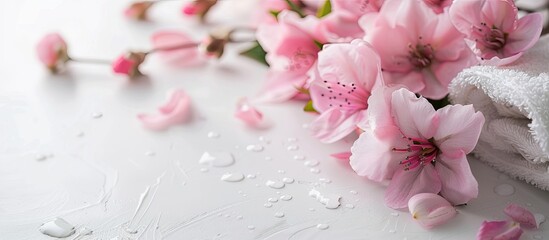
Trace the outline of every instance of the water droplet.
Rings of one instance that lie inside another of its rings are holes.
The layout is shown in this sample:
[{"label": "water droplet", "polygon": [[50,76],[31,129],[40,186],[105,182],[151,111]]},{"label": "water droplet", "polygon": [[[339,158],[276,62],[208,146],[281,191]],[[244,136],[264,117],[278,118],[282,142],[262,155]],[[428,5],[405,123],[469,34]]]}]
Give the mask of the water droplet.
[{"label": "water droplet", "polygon": [[390,215],[394,217],[398,217],[399,215],[400,214],[396,212],[392,212]]},{"label": "water droplet", "polygon": [[316,228],[321,230],[325,230],[329,228],[329,225],[327,224],[317,224]]},{"label": "water droplet", "polygon": [[515,190],[515,189],[512,185],[508,184],[500,184],[494,188],[494,192],[499,195],[502,196],[509,196],[514,194]]},{"label": "water droplet", "polygon": [[299,146],[295,145],[291,145],[287,147],[287,150],[290,151],[297,151],[299,148]]},{"label": "water droplet", "polygon": [[266,208],[270,208],[274,205],[272,203],[268,202],[269,203],[265,203],[263,206]]},{"label": "water droplet", "polygon": [[210,131],[207,135],[207,137],[212,139],[216,139],[220,137],[220,134],[216,132],[212,131]]},{"label": "water droplet", "polygon": [[200,171],[204,173],[209,171],[209,169],[207,168],[201,168]]},{"label": "water droplet", "polygon": [[345,207],[349,209],[354,209],[355,206],[352,204],[345,204]]},{"label": "water droplet", "polygon": [[286,140],[289,142],[297,142],[298,139],[294,137],[290,137]]},{"label": "water droplet", "polygon": [[232,216],[228,214],[225,214],[224,217],[226,218],[230,218]]},{"label": "water droplet", "polygon": [[309,169],[311,173],[317,174],[320,173],[320,169],[316,168],[311,168]]},{"label": "water droplet", "polygon": [[340,205],[339,199],[340,201],[341,196],[333,194],[323,194],[317,190],[312,188],[309,192],[309,196],[313,197],[327,208],[330,209],[334,209],[338,208]]},{"label": "water droplet", "polygon": [[326,183],[331,183],[332,181],[330,179],[324,178],[319,178],[319,182]]},{"label": "water droplet", "polygon": [[274,203],[278,202],[278,198],[270,198],[269,197],[268,202],[273,203]]},{"label": "water droplet", "polygon": [[235,218],[238,220],[242,220],[243,218],[243,216],[239,215]]},{"label": "water droplet", "polygon": [[103,113],[99,112],[95,112],[91,114],[91,117],[95,119],[98,119],[102,117],[103,115]]},{"label": "water droplet", "polygon": [[144,154],[147,156],[151,157],[156,155],[157,154],[153,151],[148,151]]},{"label": "water droplet", "polygon": [[272,160],[272,157],[268,156],[267,157],[266,155],[265,160],[270,161]]},{"label": "water droplet", "polygon": [[47,159],[48,157],[47,155],[43,154],[39,154],[35,156],[35,160],[39,161],[43,161]]},{"label": "water droplet", "polygon": [[226,173],[222,175],[221,178],[222,181],[231,182],[239,182],[243,180],[244,179],[244,175],[241,173]]},{"label": "water droplet", "polygon": [[248,174],[246,177],[246,178],[251,179],[255,179],[256,177],[256,175],[254,174]]},{"label": "water droplet", "polygon": [[294,182],[295,180],[292,178],[291,178],[286,177],[282,179],[282,182],[290,184]]},{"label": "water droplet", "polygon": [[271,142],[272,141],[263,136],[261,136],[257,139],[260,139],[258,140],[267,144],[270,144]]},{"label": "water droplet", "polygon": [[284,183],[279,181],[273,180],[268,180],[265,184],[266,186],[276,189],[280,189],[284,187],[285,185]]},{"label": "water droplet", "polygon": [[278,170],[277,172],[280,174],[284,174],[285,172],[285,170]]},{"label": "water droplet", "polygon": [[290,195],[282,195],[280,198],[280,200],[284,201],[288,201],[292,199],[293,197]]},{"label": "water droplet", "polygon": [[392,229],[391,229],[387,232],[392,233],[396,233],[396,230]]},{"label": "water droplet", "polygon": [[45,235],[57,238],[65,238],[70,236],[74,234],[75,232],[75,227],[63,219],[61,218],[55,218],[54,220],[47,222],[43,224],[39,227],[39,231]]},{"label": "water droplet", "polygon": [[534,217],[536,221],[536,223],[538,227],[543,223],[546,221],[546,217],[542,214],[540,213],[536,213],[535,212]]},{"label": "water droplet", "polygon": [[256,144],[252,144],[254,145],[248,145],[246,148],[247,151],[254,152],[260,152],[264,150],[264,147],[260,145]]},{"label": "water droplet", "polygon": [[316,211],[316,209],[312,208],[307,209],[312,212],[312,211]]},{"label": "water droplet", "polygon": [[358,192],[354,190],[350,190],[349,192],[354,195],[356,195]]},{"label": "water droplet", "polygon": [[253,225],[249,225],[246,227],[250,230],[254,230],[255,228],[255,226]]},{"label": "water droplet", "polygon": [[295,160],[301,161],[302,160],[306,159],[306,157],[302,155],[296,155],[292,158]]},{"label": "water droplet", "polygon": [[286,215],[284,213],[280,212],[276,212],[274,215],[275,217],[280,218],[284,217]]},{"label": "water droplet", "polygon": [[200,164],[207,165],[215,167],[224,167],[232,165],[235,161],[233,156],[231,153],[225,152],[204,152],[199,161]]},{"label": "water droplet", "polygon": [[305,161],[304,164],[305,166],[312,167],[317,166],[319,163],[319,161],[315,160],[307,160],[309,161]]},{"label": "water droplet", "polygon": [[534,234],[533,239],[538,240],[542,240],[543,238],[543,236],[539,235],[535,235]]}]

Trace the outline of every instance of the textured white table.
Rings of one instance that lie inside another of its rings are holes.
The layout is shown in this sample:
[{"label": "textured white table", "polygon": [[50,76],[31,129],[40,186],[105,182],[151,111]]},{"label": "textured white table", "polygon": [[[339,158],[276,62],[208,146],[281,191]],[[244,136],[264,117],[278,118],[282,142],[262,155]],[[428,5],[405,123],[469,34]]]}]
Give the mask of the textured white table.
[{"label": "textured white table", "polygon": [[[232,116],[238,98],[256,93],[267,69],[232,52],[219,62],[195,69],[176,69],[165,66],[152,57],[143,67],[149,78],[133,82],[111,74],[108,67],[71,64],[69,72],[59,76],[49,76],[37,61],[34,52],[35,43],[44,32],[58,30],[67,38],[73,55],[112,58],[129,47],[148,48],[148,35],[156,30],[166,28],[192,30],[197,37],[206,32],[192,21],[179,16],[178,3],[163,3],[152,11],[152,22],[144,23],[127,22],[120,14],[126,2],[45,0],[2,2],[0,90],[0,239],[52,239],[38,232],[39,225],[58,216],[77,226],[77,233],[67,239],[247,239],[473,239],[482,220],[503,218],[502,209],[510,202],[526,205],[535,212],[549,215],[549,193],[508,178],[478,162],[471,161],[473,171],[480,184],[480,196],[465,207],[460,207],[458,216],[445,226],[429,231],[420,228],[406,212],[396,212],[383,205],[384,187],[356,176],[346,164],[330,158],[329,154],[347,150],[353,139],[330,145],[323,145],[311,137],[303,126],[314,117],[301,111],[301,102],[259,107],[273,126],[266,130],[253,130],[245,127]],[[193,98],[194,116],[190,123],[160,133],[144,130],[135,117],[137,113],[151,111],[163,101],[166,91],[175,87],[184,88]],[[232,153],[236,160],[234,165],[223,168],[210,167],[206,173],[197,161],[205,151],[223,151]],[[342,195],[341,206],[331,211],[307,194],[313,187],[322,192]],[[214,21],[219,23],[243,13],[234,2],[226,1]],[[226,171],[256,175],[239,182],[224,182],[219,179]],[[527,231],[522,239],[549,239],[549,224],[545,223],[539,231]],[[296,181],[279,190],[264,186],[267,180],[280,180],[286,176]],[[498,196],[493,189],[502,183],[515,187],[515,193],[509,196]],[[318,160],[320,173],[314,173],[303,163],[307,160]],[[269,208],[263,206],[271,198],[277,198],[283,195],[292,195],[289,201],[279,200]],[[261,144],[265,150],[258,152],[246,151],[246,145]],[[93,230],[93,234],[77,237],[84,227]],[[209,131],[219,132],[220,138],[208,138]],[[326,230],[316,229],[317,223],[330,225]],[[138,209],[140,197],[148,189],[148,193]],[[125,231],[128,227],[138,231],[135,235]],[[299,146],[296,151],[288,151],[290,145]],[[305,156],[305,160],[294,160],[295,155]],[[275,217],[276,212],[284,213],[284,217]],[[38,160],[41,155],[50,156],[44,160]],[[92,118],[99,112],[102,118]]]}]

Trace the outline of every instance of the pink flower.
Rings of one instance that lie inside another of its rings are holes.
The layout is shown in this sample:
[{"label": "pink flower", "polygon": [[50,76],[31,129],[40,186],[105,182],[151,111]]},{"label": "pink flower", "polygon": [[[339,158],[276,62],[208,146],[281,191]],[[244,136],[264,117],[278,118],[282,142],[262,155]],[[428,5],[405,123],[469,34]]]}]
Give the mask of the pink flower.
[{"label": "pink flower", "polygon": [[46,35],[38,42],[37,47],[37,53],[40,61],[52,72],[56,72],[70,59],[67,52],[67,45],[63,38],[57,33],[51,33]]},{"label": "pink flower", "polygon": [[256,109],[256,108],[251,105],[247,99],[242,99],[237,103],[237,108],[234,116],[242,121],[247,125],[251,127],[259,127],[263,122],[263,114]]},{"label": "pink flower", "polygon": [[139,114],[137,117],[142,123],[144,127],[153,130],[163,130],[169,128],[170,126],[183,123],[188,120],[191,113],[191,109],[190,98],[184,91],[180,89],[172,90],[168,95],[167,101],[161,106],[158,109],[159,113],[155,115],[149,114]]},{"label": "pink flower", "polygon": [[423,0],[427,5],[429,7],[436,13],[439,14],[443,13],[446,8],[451,5],[453,0]]},{"label": "pink flower", "polygon": [[453,204],[463,204],[476,197],[478,193],[478,184],[471,172],[466,155],[471,152],[477,143],[484,120],[484,116],[479,112],[475,112],[472,106],[450,105],[436,111],[428,101],[403,88],[395,91],[389,88],[378,88],[369,99],[369,126],[360,136],[351,149],[352,155],[350,159],[350,164],[357,174],[379,182],[386,180],[391,180],[385,195],[385,201],[388,206],[396,209],[405,208],[410,198],[419,193],[439,193]]},{"label": "pink flower", "polygon": [[539,38],[542,30],[543,20],[540,13],[529,14],[518,20],[518,12],[513,0],[479,1],[459,0],[454,2],[450,9],[450,13],[451,19],[456,28],[466,36],[467,44],[485,64],[496,65],[505,65],[511,63],[520,57],[524,52],[535,44]]},{"label": "pink flower", "polygon": [[146,54],[138,52],[128,52],[118,57],[112,64],[113,72],[120,74],[126,75],[130,77],[135,77],[141,74],[139,70],[140,63],[141,65],[145,59]]},{"label": "pink flower", "polygon": [[535,217],[534,216],[530,211],[518,205],[514,204],[510,204],[504,209],[504,213],[508,216],[514,221],[519,223],[521,227],[533,229],[531,228],[538,228],[538,224]]},{"label": "pink flower", "polygon": [[370,15],[366,20],[374,22],[360,24],[366,28],[366,39],[380,55],[385,81],[390,85],[400,84],[405,86],[412,92],[419,93],[425,97],[435,99],[442,99],[448,92],[448,86],[452,79],[463,69],[475,63],[474,56],[463,40],[462,36],[452,25],[447,14],[436,14],[422,1],[412,1],[386,0],[379,14],[372,19]]},{"label": "pink flower", "polygon": [[172,64],[179,66],[186,66],[199,64],[204,62],[204,57],[199,51],[197,45],[192,38],[183,32],[173,31],[160,31],[153,34],[151,38],[153,49],[157,50],[160,57],[165,61]]},{"label": "pink flower", "polygon": [[129,7],[125,9],[124,14],[127,18],[138,20],[145,20],[147,17],[147,13],[150,8],[153,4],[153,2],[149,1],[139,1],[131,4]]},{"label": "pink flower", "polygon": [[379,12],[385,0],[331,0],[332,8],[332,13],[341,14],[341,17],[351,20],[357,20],[365,14],[372,12]]},{"label": "pink flower", "polygon": [[455,208],[445,199],[438,194],[428,193],[421,193],[415,195],[411,197],[408,203],[408,208],[413,217],[419,224],[428,229],[445,223],[454,217],[457,213]]},{"label": "pink flower", "polygon": [[181,10],[181,11],[184,15],[193,16],[199,16],[202,21],[204,20],[206,15],[209,11],[217,2],[217,0],[194,0],[190,2],[185,4]]},{"label": "pink flower", "polygon": [[323,50],[319,53],[318,66],[318,72],[313,81],[310,88],[310,92],[313,103],[314,109],[321,113],[319,117],[311,123],[310,128],[315,136],[325,143],[331,143],[341,139],[354,131],[359,123],[366,120],[368,105],[367,101],[373,88],[381,83],[382,80],[379,57],[375,51],[365,42],[361,40],[356,40],[349,44],[330,44],[325,46]]},{"label": "pink flower", "polygon": [[283,0],[262,0],[257,2],[257,9],[253,11],[253,20],[255,20],[251,23],[255,26],[258,26],[262,24],[276,24],[277,20],[273,13],[278,13],[289,8],[288,4]]},{"label": "pink flower", "polygon": [[519,224],[513,222],[507,221],[484,221],[481,226],[477,235],[477,240],[518,240],[524,231],[520,228]]},{"label": "pink flower", "polygon": [[316,63],[317,54],[320,50],[315,41],[323,42],[324,38],[321,34],[317,32],[318,20],[312,16],[308,16],[302,19],[294,12],[285,10],[278,15],[278,22],[275,24],[262,24],[257,31],[257,38],[262,47],[266,50],[267,54],[266,59],[270,66],[267,80],[262,91],[256,99],[258,101],[280,102],[288,100],[295,96],[299,93],[298,89],[305,87],[311,73]]},{"label": "pink flower", "polygon": [[371,13],[378,13],[385,0],[331,0],[332,8],[331,13],[321,19],[320,28],[321,26],[321,31],[327,32],[326,33],[330,42],[348,42],[352,39],[361,38],[364,36],[364,31],[358,24],[360,18],[366,14]]}]

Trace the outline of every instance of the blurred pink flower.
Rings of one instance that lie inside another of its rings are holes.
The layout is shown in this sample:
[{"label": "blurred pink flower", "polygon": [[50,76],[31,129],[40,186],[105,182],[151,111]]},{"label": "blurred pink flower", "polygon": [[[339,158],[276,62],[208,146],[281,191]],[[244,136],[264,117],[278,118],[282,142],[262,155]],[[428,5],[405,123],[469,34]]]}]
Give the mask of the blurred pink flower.
[{"label": "blurred pink flower", "polygon": [[504,209],[504,213],[508,216],[514,221],[520,224],[521,227],[526,228],[532,229],[534,228],[538,228],[538,224],[532,212],[518,205],[514,204],[510,204]]},{"label": "blurred pink flower", "polygon": [[310,92],[313,103],[314,109],[321,113],[309,126],[315,136],[325,143],[331,143],[341,139],[354,131],[359,123],[366,120],[368,105],[368,99],[373,88],[381,83],[382,80],[379,57],[375,51],[365,42],[361,40],[356,40],[351,43],[345,44],[333,44],[325,45],[324,49],[319,53],[318,66],[318,73],[313,80],[310,87]]},{"label": "blurred pink flower", "polygon": [[381,58],[385,81],[390,85],[399,84],[403,85],[411,91],[433,99],[442,99],[448,92],[448,86],[451,81],[461,70],[474,64],[476,61],[471,51],[464,42],[462,34],[453,27],[447,14],[436,14],[422,1],[412,1],[386,0],[379,14],[374,17],[368,16],[361,20],[367,22],[361,24],[365,29],[366,35],[365,39],[370,42]]},{"label": "blurred pink flower", "polygon": [[524,52],[535,44],[539,38],[542,30],[543,23],[543,19],[540,13],[529,14],[518,20],[518,11],[513,0],[481,1],[456,0],[450,8],[450,13],[451,19],[456,28],[466,36],[466,41],[469,46],[475,53],[485,64],[494,65],[503,65],[510,64],[521,56]]},{"label": "blurred pink flower", "polygon": [[415,94],[404,88],[394,91],[390,88],[378,88],[369,99],[369,125],[353,145],[351,152],[350,164],[356,173],[375,181],[391,180],[385,195],[385,201],[388,206],[396,209],[405,208],[410,198],[419,193],[439,193],[453,204],[463,204],[476,197],[478,193],[478,184],[471,172],[466,156],[476,145],[485,117],[479,112],[475,112],[472,106],[450,105],[436,111],[425,98],[418,98]]},{"label": "blurred pink flower", "polygon": [[138,20],[145,20],[147,17],[147,13],[150,8],[153,4],[153,2],[151,1],[138,1],[131,4],[124,11],[124,15],[128,18]]},{"label": "blurred pink flower", "polygon": [[439,14],[443,13],[445,9],[451,5],[453,0],[423,0],[427,5],[429,7],[436,13]]},{"label": "blurred pink flower", "polygon": [[184,15],[191,16],[198,16],[203,22],[205,19],[205,17],[212,7],[217,4],[217,0],[194,0],[192,1],[187,3],[182,7],[181,11]]},{"label": "blurred pink flower", "polygon": [[320,26],[328,37],[330,42],[349,42],[353,39],[364,37],[364,30],[359,25],[359,19],[366,14],[379,12],[380,9],[385,0],[331,0],[332,8],[331,13],[321,19],[321,23]]},{"label": "blurred pink flower", "polygon": [[191,103],[190,98],[183,90],[179,89],[175,89],[168,94],[167,101],[162,105],[158,109],[159,113],[155,115],[153,114],[139,114],[137,117],[142,123],[144,127],[153,130],[163,130],[168,128],[173,125],[180,124],[188,120],[191,113]]},{"label": "blurred pink flower", "polygon": [[36,50],[38,55],[39,60],[52,72],[58,71],[69,59],[67,51],[67,45],[63,38],[57,33],[50,33],[46,35],[38,42]]},{"label": "blurred pink flower", "polygon": [[408,202],[408,207],[409,211],[412,215],[413,219],[417,221],[420,225],[428,229],[445,223],[454,217],[457,213],[455,208],[445,199],[438,194],[430,193],[419,193],[410,198]]},{"label": "blurred pink flower", "polygon": [[242,99],[237,103],[237,108],[234,116],[242,121],[247,125],[251,127],[259,127],[263,122],[263,114],[250,104],[250,102],[246,99]]},{"label": "blurred pink flower", "polygon": [[519,240],[520,236],[522,235],[523,231],[518,224],[510,221],[484,221],[481,226],[477,235],[477,240]]},{"label": "blurred pink flower", "polygon": [[276,102],[285,101],[291,99],[299,93],[298,89],[304,88],[308,82],[309,75],[313,73],[320,47],[314,41],[323,43],[326,38],[317,31],[318,23],[318,19],[313,16],[308,16],[302,19],[294,12],[286,10],[278,14],[278,22],[274,24],[263,24],[259,26],[256,34],[259,42],[267,53],[266,59],[270,66],[266,82],[256,101]]},{"label": "blurred pink flower", "polygon": [[199,51],[196,43],[190,36],[183,32],[177,31],[160,31],[152,34],[151,40],[153,47],[158,53],[160,57],[163,60],[169,63],[179,66],[186,66],[199,64],[204,62],[205,58]]},{"label": "blurred pink flower", "polygon": [[253,11],[253,19],[252,26],[258,26],[262,24],[276,24],[277,20],[273,13],[278,13],[289,8],[288,4],[283,0],[262,0],[257,2],[257,9]]},{"label": "blurred pink flower", "polygon": [[135,77],[141,75],[141,72],[139,71],[139,67],[145,59],[146,54],[139,52],[129,52],[120,56],[114,61],[112,63],[112,68],[113,72],[131,77]]}]

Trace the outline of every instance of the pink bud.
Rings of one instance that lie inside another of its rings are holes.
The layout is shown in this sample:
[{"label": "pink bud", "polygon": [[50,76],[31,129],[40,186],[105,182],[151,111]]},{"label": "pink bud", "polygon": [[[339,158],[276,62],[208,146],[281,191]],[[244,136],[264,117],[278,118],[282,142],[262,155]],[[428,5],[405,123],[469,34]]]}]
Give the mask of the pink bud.
[{"label": "pink bud", "polygon": [[40,60],[44,65],[50,69],[50,71],[55,72],[70,59],[67,52],[67,45],[63,38],[57,33],[51,33],[46,35],[38,42],[37,47],[37,53]]},{"label": "pink bud", "polygon": [[127,18],[138,20],[144,20],[147,18],[147,14],[148,10],[153,4],[153,2],[147,1],[139,1],[141,2],[136,2],[131,4],[128,8],[125,9],[124,14]]},{"label": "pink bud", "polygon": [[431,228],[445,223],[456,215],[456,210],[447,200],[440,196],[436,194],[430,193],[421,193],[415,195],[409,200],[408,205],[409,210],[415,220],[422,226],[426,228]]},{"label": "pink bud", "polygon": [[521,227],[528,228],[538,228],[538,225],[534,216],[530,211],[518,205],[514,204],[510,204],[504,209],[504,213],[508,216],[514,221],[520,224]]},{"label": "pink bud", "polygon": [[122,55],[112,63],[112,68],[115,73],[117,73],[127,75],[130,77],[134,77],[140,74],[139,69],[138,69],[140,64],[144,61],[145,55],[144,53],[138,53],[130,52]]},{"label": "pink bud", "polygon": [[183,7],[182,12],[186,15],[190,16],[194,15],[198,13],[198,8],[194,2],[188,4]]},{"label": "pink bud", "polygon": [[263,121],[263,117],[262,113],[258,111],[255,107],[251,106],[247,99],[242,99],[237,103],[237,108],[235,113],[235,117],[241,120],[246,124],[249,126],[254,127],[258,127]]},{"label": "pink bud", "polygon": [[481,226],[477,235],[477,240],[495,240],[493,239],[502,240],[518,240],[524,231],[521,229],[519,224],[509,221],[484,221]]}]

